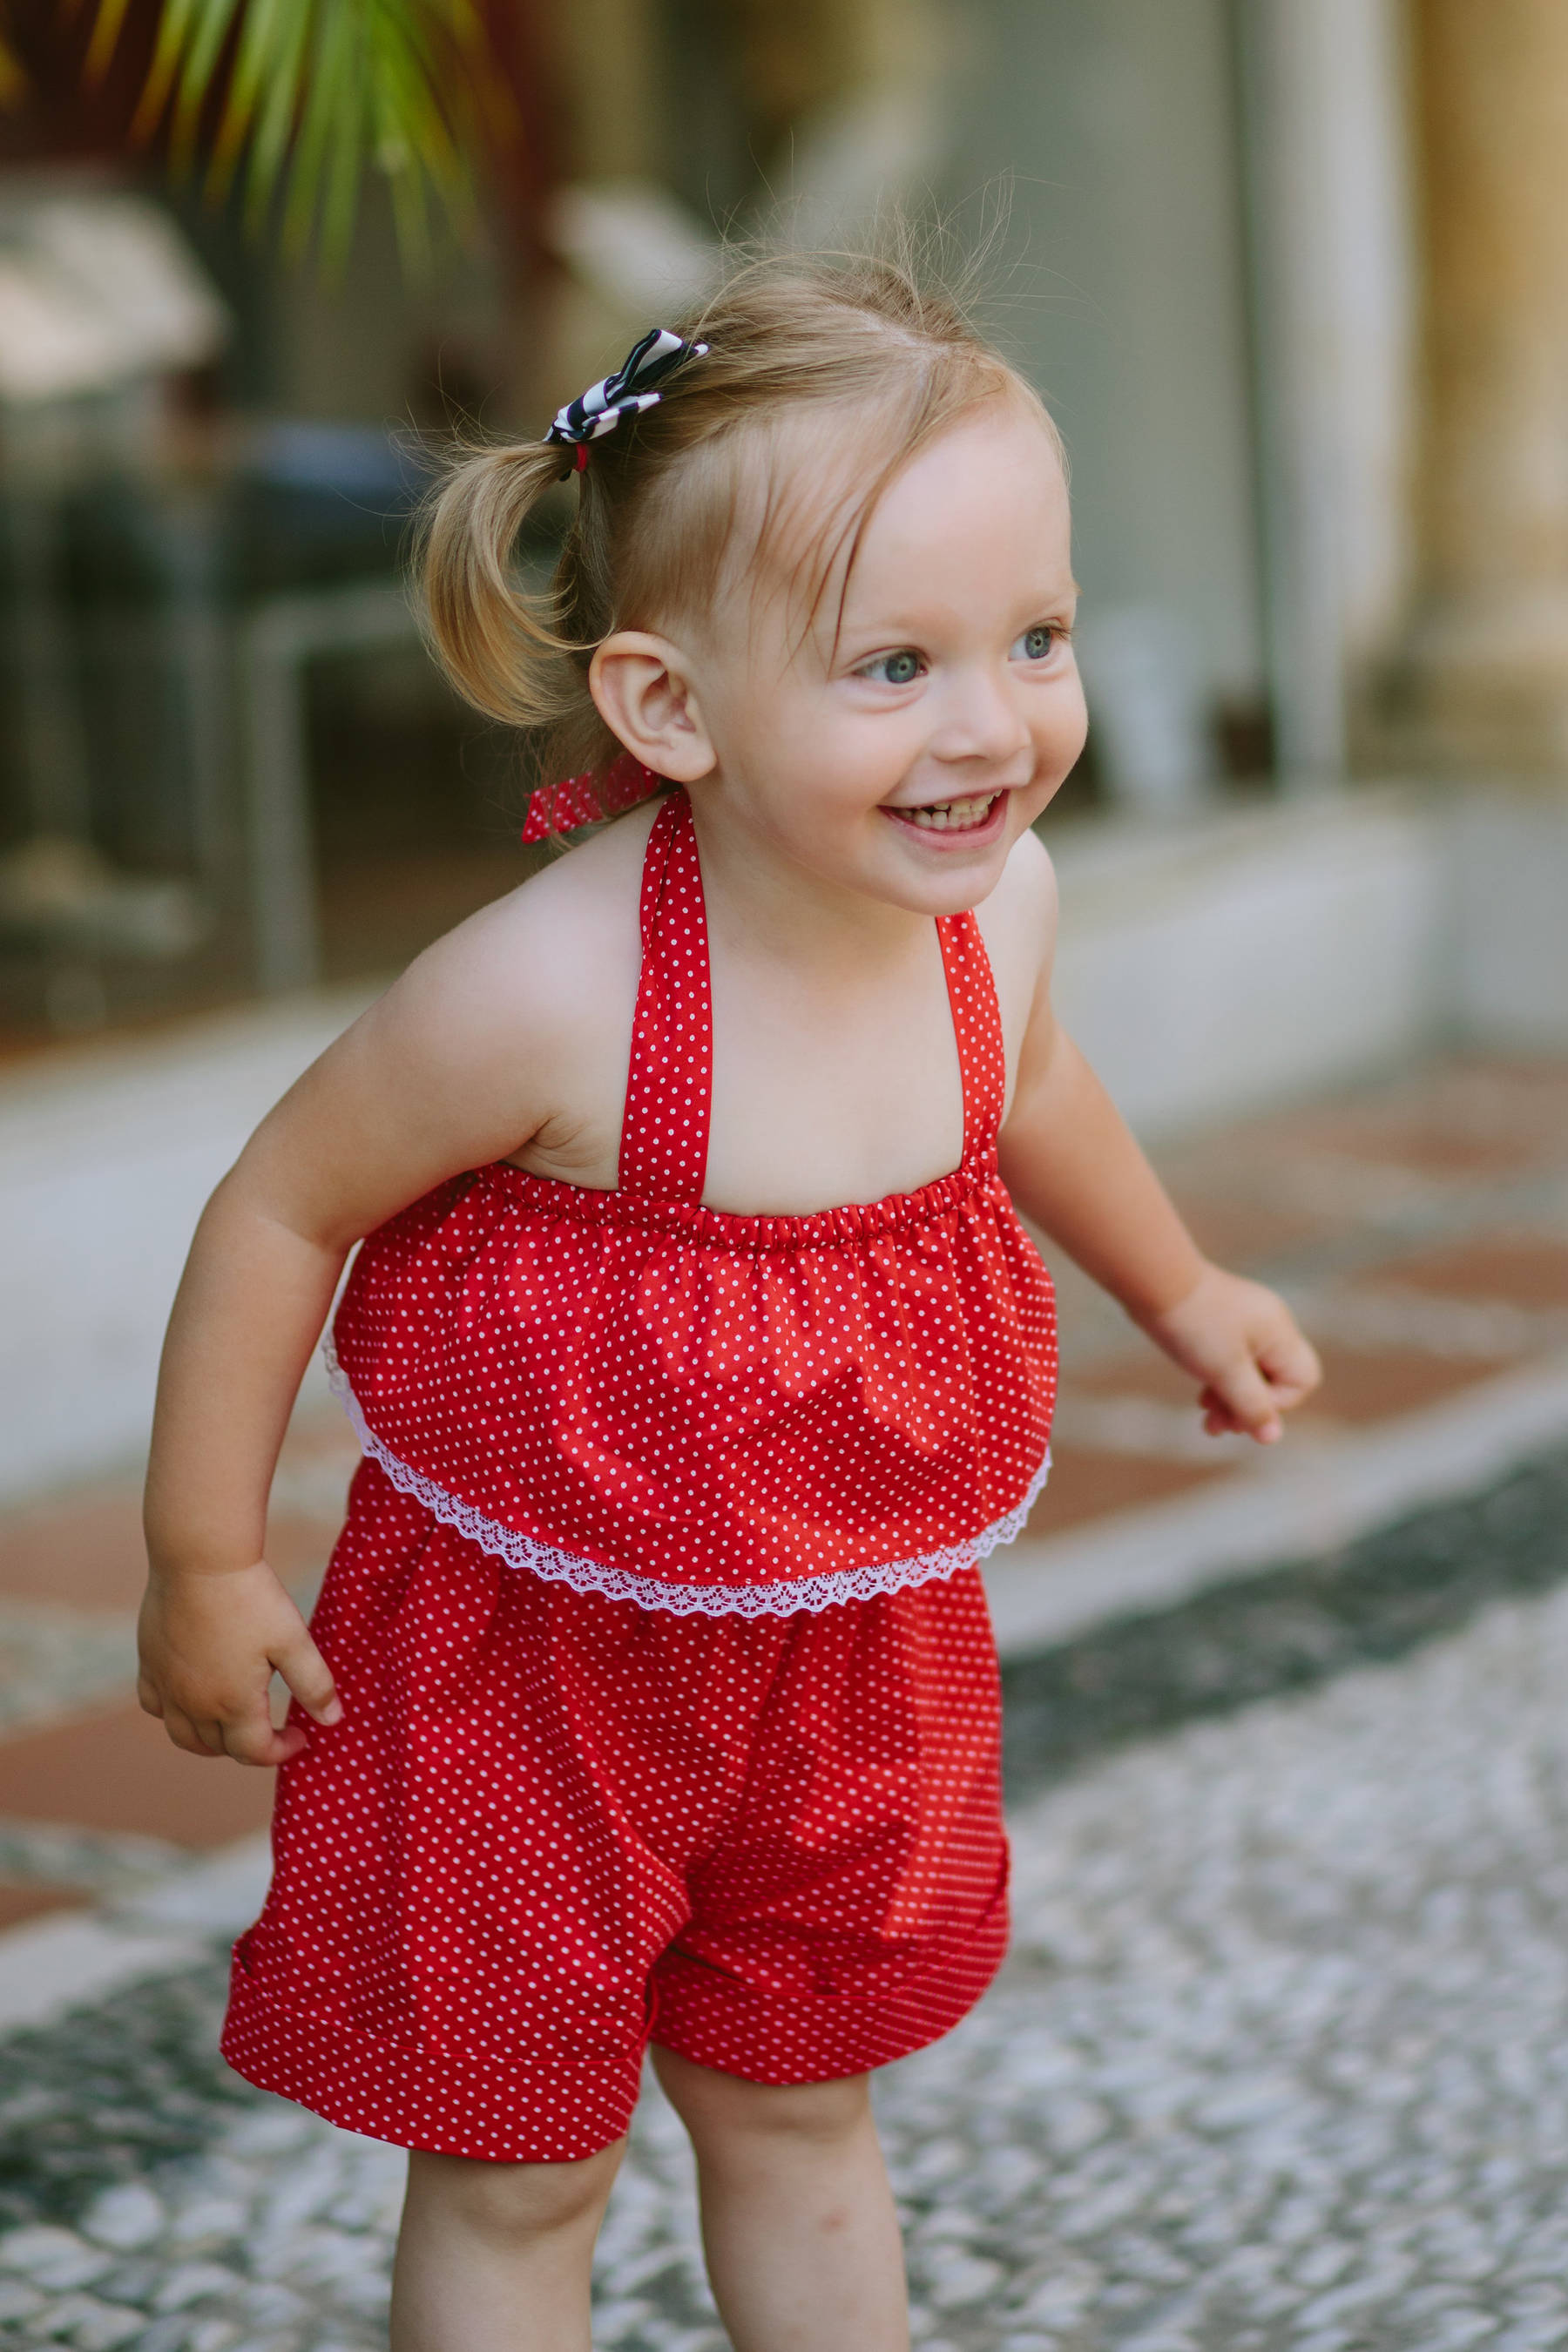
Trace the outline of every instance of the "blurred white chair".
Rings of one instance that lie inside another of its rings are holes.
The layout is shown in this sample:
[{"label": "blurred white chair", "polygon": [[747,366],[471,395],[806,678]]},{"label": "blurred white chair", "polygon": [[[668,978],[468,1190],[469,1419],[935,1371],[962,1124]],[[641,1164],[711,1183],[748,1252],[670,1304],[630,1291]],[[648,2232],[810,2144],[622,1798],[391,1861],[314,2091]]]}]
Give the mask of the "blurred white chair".
[{"label": "blurred white chair", "polygon": [[1076,645],[1092,725],[1098,772],[1112,802],[1129,812],[1156,818],[1177,817],[1201,810],[1214,798],[1215,751],[1197,647],[1181,616],[1162,605],[1140,602],[1082,614]]}]

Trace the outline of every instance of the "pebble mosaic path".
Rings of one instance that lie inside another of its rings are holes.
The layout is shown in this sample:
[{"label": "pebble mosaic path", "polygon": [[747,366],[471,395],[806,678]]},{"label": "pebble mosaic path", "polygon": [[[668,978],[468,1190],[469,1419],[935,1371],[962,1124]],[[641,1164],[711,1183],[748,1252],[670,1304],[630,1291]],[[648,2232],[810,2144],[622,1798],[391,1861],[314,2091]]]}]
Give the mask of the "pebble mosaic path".
[{"label": "pebble mosaic path", "polygon": [[[1013,1673],[1016,1942],[1004,1979],[963,2028],[881,2078],[880,2112],[905,2218],[921,2352],[1543,2352],[1568,2340],[1568,1455],[1561,1454],[1334,1559],[1202,1598],[1152,1625],[1109,1629]],[[0,2347],[179,2352],[366,2352],[384,2344],[386,2270],[402,2160],[247,2089],[213,2055],[223,1965],[216,1958],[0,2045]],[[689,2167],[678,2125],[650,2089],[600,2245],[595,2344],[629,2352],[721,2352],[698,2258]]]}]

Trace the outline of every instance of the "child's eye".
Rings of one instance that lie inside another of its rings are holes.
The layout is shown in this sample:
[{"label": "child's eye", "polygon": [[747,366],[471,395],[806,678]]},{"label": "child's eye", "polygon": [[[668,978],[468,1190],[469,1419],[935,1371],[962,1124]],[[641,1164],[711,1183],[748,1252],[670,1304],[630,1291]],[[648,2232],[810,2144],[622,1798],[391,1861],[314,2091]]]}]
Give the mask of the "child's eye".
[{"label": "child's eye", "polygon": [[1012,656],[1035,663],[1048,658],[1061,632],[1053,625],[1037,625],[1025,632],[1016,642],[1012,649]]},{"label": "child's eye", "polygon": [[924,666],[921,656],[912,649],[905,648],[877,656],[862,667],[859,675],[896,687],[907,686],[922,674]]}]

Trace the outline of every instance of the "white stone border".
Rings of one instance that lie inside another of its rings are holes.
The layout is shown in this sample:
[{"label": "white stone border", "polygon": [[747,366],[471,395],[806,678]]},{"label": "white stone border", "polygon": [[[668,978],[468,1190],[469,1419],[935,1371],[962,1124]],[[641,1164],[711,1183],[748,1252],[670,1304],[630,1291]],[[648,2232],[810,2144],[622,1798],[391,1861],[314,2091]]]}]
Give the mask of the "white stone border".
[{"label": "white stone border", "polygon": [[1010,1553],[989,1562],[984,1570],[1000,1650],[1005,1659],[1036,1654],[1116,1618],[1167,1609],[1212,1586],[1288,1561],[1317,1556],[1404,1514],[1478,1488],[1556,1440],[1568,1440],[1568,1350],[1481,1381],[1432,1406],[1375,1429],[1333,1437],[1290,1432],[1277,1451],[1259,1452],[1221,1485],[1100,1519],[1080,1532],[1022,1538]]},{"label": "white stone border", "polygon": [[269,1841],[264,1834],[247,1838],[152,1885],[143,1894],[111,1907],[47,1914],[0,1934],[0,2033],[48,2023],[76,2004],[100,2000],[123,1986],[195,1965],[212,1957],[213,1940],[239,1933],[255,1917],[264,1899],[270,1872]]}]

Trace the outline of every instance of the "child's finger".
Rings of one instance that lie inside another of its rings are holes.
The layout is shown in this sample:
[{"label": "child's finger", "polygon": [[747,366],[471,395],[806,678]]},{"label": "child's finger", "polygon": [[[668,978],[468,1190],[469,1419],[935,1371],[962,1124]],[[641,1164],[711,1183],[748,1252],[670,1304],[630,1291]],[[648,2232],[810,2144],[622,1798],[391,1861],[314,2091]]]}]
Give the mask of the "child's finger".
[{"label": "child's finger", "polygon": [[1229,1416],[1229,1424],[1262,1443],[1275,1443],[1283,1432],[1279,1415],[1280,1402],[1249,1358],[1213,1378],[1201,1401],[1213,1400],[1208,1411],[1221,1410]]},{"label": "child's finger", "polygon": [[160,1710],[166,1733],[171,1741],[184,1751],[202,1758],[216,1758],[224,1753],[221,1737],[213,1744],[205,1738],[195,1721],[184,1710],[172,1703],[164,1702]]},{"label": "child's finger", "polygon": [[299,1636],[276,1653],[273,1663],[295,1699],[319,1723],[329,1727],[342,1720],[343,1712],[329,1666],[309,1634],[301,1628]]},{"label": "child's finger", "polygon": [[276,1729],[264,1707],[258,1714],[247,1716],[223,1727],[224,1751],[233,1759],[252,1767],[275,1767],[288,1761],[301,1752],[307,1744],[306,1736],[297,1726]]},{"label": "child's finger", "polygon": [[1316,1350],[1301,1332],[1293,1328],[1287,1336],[1265,1348],[1258,1356],[1259,1368],[1281,1406],[1290,1407],[1309,1395],[1321,1383],[1322,1367]]},{"label": "child's finger", "polygon": [[1200,1394],[1199,1404],[1204,1415],[1203,1424],[1205,1433],[1215,1436],[1226,1434],[1248,1434],[1248,1427],[1230,1408],[1215,1390],[1206,1387]]}]

